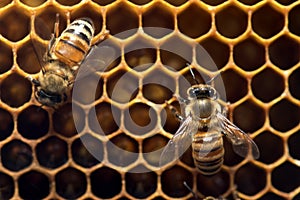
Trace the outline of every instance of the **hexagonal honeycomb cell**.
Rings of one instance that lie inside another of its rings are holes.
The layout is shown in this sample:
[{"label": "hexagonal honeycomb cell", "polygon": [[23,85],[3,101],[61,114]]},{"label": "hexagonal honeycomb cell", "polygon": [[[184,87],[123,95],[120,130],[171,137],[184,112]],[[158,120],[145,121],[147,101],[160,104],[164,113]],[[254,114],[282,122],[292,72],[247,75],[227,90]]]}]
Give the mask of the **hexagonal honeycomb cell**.
[{"label": "hexagonal honeycomb cell", "polygon": [[[240,199],[255,200],[283,199],[294,200],[300,199],[300,151],[299,147],[300,133],[300,46],[300,1],[286,0],[267,1],[257,0],[253,1],[241,0],[235,1],[213,0],[194,1],[180,0],[128,0],[73,0],[0,0],[0,199],[159,199],[202,199],[209,197],[232,199],[236,194]],[[218,91],[221,105],[228,105],[228,118],[251,137],[260,150],[260,157],[255,161],[250,156],[242,157],[236,154],[234,145],[224,137],[224,163],[220,171],[211,176],[205,176],[198,171],[193,161],[191,147],[174,162],[160,168],[159,162],[162,149],[179,128],[181,123],[174,117],[173,107],[182,112],[183,108],[177,98],[187,98],[187,89],[193,84],[212,84]],[[41,69],[41,57],[45,52],[55,24],[57,14],[59,14],[59,34],[76,18],[87,17],[93,21],[95,30],[93,45],[102,45],[99,39],[104,31],[109,31],[106,44],[114,49],[115,59],[102,71],[97,71],[76,81],[77,85],[71,92],[78,95],[70,96],[65,104],[57,108],[41,106],[35,98],[35,89],[28,77],[36,77]]]}]

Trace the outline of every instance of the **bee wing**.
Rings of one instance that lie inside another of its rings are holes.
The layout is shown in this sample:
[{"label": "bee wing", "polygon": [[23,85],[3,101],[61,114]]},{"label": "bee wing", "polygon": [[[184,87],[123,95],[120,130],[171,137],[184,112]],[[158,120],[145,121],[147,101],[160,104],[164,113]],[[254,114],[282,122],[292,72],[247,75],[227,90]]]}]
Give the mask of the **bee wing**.
[{"label": "bee wing", "polygon": [[196,132],[198,129],[198,124],[193,121],[191,116],[189,115],[184,121],[165,147],[161,155],[159,165],[162,166],[178,159],[188,148],[191,145],[193,136]]},{"label": "bee wing", "polygon": [[253,156],[256,160],[258,158],[260,154],[257,146],[254,142],[250,137],[249,135],[244,132],[235,125],[228,119],[223,115],[221,113],[217,113],[217,115],[218,121],[220,126],[224,132],[225,136],[230,140],[233,146],[233,150],[239,155],[243,157],[247,156],[250,150],[251,150]]},{"label": "bee wing", "polygon": [[[46,40],[49,40],[53,42],[54,36],[54,35],[53,31],[49,28],[47,24],[44,20],[40,18],[35,18],[37,17],[33,16],[31,18],[31,30],[35,30],[34,31],[30,31],[30,36],[33,48],[38,60],[42,70],[44,71],[44,67],[47,62],[46,58],[46,54],[48,51],[49,41],[46,42]],[[35,39],[36,37],[37,34],[43,41],[43,43],[39,42]],[[54,26],[58,26],[55,24],[58,24],[58,15]]]},{"label": "bee wing", "polygon": [[94,45],[89,52],[82,63],[81,64],[79,69],[77,73],[76,79],[79,80],[89,75],[98,71],[104,71],[116,58],[116,53],[115,49],[109,46],[105,46],[101,45],[101,46]]}]

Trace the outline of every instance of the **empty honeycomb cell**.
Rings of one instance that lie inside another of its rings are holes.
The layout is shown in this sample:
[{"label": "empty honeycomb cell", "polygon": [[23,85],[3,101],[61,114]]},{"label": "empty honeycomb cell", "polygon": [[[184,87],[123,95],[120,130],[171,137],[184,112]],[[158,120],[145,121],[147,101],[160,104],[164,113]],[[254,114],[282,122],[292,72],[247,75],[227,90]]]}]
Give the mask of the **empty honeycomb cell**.
[{"label": "empty honeycomb cell", "polygon": [[30,23],[30,18],[25,14],[25,10],[22,11],[16,7],[12,7],[6,11],[1,13],[0,22],[0,31],[1,35],[11,41],[15,42],[20,40],[30,33],[28,28]]},{"label": "empty honeycomb cell", "polygon": [[165,200],[165,198],[159,196],[152,199],[153,200]]},{"label": "empty honeycomb cell", "polygon": [[91,0],[94,2],[102,6],[104,6],[112,3],[116,1],[114,0]]},{"label": "empty honeycomb cell", "polygon": [[65,15],[57,7],[50,5],[52,6],[47,6],[47,9],[46,9],[42,12],[39,14],[35,16],[34,23],[35,33],[39,35],[38,36],[45,40],[50,40],[51,38],[51,34],[53,34],[54,30],[54,25],[56,21],[56,16],[58,13],[59,17],[59,33],[61,33],[66,28],[67,24]]},{"label": "empty honeycomb cell", "polygon": [[[36,40],[32,39],[31,41],[26,43],[19,48],[17,52],[17,62],[20,68],[27,73],[34,74],[39,72],[44,66],[41,66],[43,57],[46,52],[46,49],[47,47],[43,45]],[[37,55],[37,52],[41,53],[39,54],[41,55]]]},{"label": "empty honeycomb cell", "polygon": [[252,79],[251,85],[254,96],[264,102],[268,102],[280,96],[284,90],[284,81],[282,76],[272,69],[271,68],[267,68],[255,75]]},{"label": "empty honeycomb cell", "polygon": [[276,200],[284,200],[285,198],[279,196],[271,192],[269,192],[267,193],[261,197],[259,198],[262,200],[271,200],[269,199]]},{"label": "empty honeycomb cell", "polygon": [[4,7],[13,1],[11,0],[4,0],[0,2],[0,7]]},{"label": "empty honeycomb cell", "polygon": [[127,103],[129,102],[136,97],[139,87],[139,80],[136,76],[129,72],[123,71],[120,70],[114,74],[110,76],[110,77],[107,81],[107,92],[109,97],[113,100],[120,103]]},{"label": "empty honeycomb cell", "polygon": [[180,6],[188,1],[189,0],[165,0],[165,1],[174,6]]},{"label": "empty honeycomb cell", "polygon": [[265,47],[252,38],[246,38],[248,39],[242,41],[233,47],[233,55],[235,63],[241,68],[247,71],[250,71],[255,70],[262,66],[265,62]]},{"label": "empty honeycomb cell", "polygon": [[81,2],[81,0],[71,0],[73,1],[65,0],[55,0],[60,4],[66,6],[72,6],[77,4]]},{"label": "empty honeycomb cell", "polygon": [[186,182],[188,186],[192,188],[193,186],[192,173],[187,170],[186,169],[179,166],[175,166],[173,167],[168,169],[164,171],[163,172],[161,176],[161,183],[162,189],[164,193],[171,197],[177,197],[175,198],[186,196],[190,191],[184,186],[184,182]]},{"label": "empty honeycomb cell", "polygon": [[[99,77],[100,76],[93,74],[91,74],[87,76],[82,78],[78,78],[73,86],[73,91],[76,90],[76,93],[73,92],[72,100],[75,100],[82,104],[90,104],[101,97],[103,93],[103,79]],[[86,89],[89,88],[88,90]]]},{"label": "empty honeycomb cell", "polygon": [[192,59],[192,53],[193,55],[192,47],[184,41],[179,37],[175,36],[177,37],[172,37],[165,41],[160,47],[160,56],[162,64],[163,64],[168,68],[173,71],[178,71],[185,67],[186,67],[187,63],[191,63]]},{"label": "empty honeycomb cell", "polygon": [[[160,113],[161,123],[161,124],[164,130],[170,133],[174,133],[173,134],[178,130],[180,123],[178,119],[176,119],[176,117],[172,111],[167,107]],[[179,111],[181,111],[180,108],[179,103],[177,102],[170,104],[173,106]]]},{"label": "empty honeycomb cell", "polygon": [[97,169],[91,173],[90,177],[91,183],[91,190],[93,194],[100,198],[104,198],[106,199],[111,198],[120,193],[121,192],[122,182],[121,174],[117,171],[111,168],[106,167],[102,167],[102,168]]},{"label": "empty honeycomb cell", "polygon": [[[167,7],[160,3],[155,3],[144,12],[142,14],[142,27],[144,27],[144,29],[145,33],[153,37],[157,38],[161,38],[172,32],[174,28],[174,18],[173,14]],[[159,29],[153,29],[151,28],[156,27],[161,28]]]},{"label": "empty honeycomb cell", "polygon": [[292,72],[292,73],[289,77],[289,83],[288,81],[289,90],[293,97],[298,98],[296,99],[300,100],[300,86],[299,88],[300,82],[300,78],[299,80],[300,74],[300,68],[297,68],[296,70]]},{"label": "empty honeycomb cell", "polygon": [[239,191],[245,194],[249,195],[253,195],[259,192],[265,187],[266,183],[266,179],[267,179],[265,170],[253,164],[249,163],[247,163],[238,169],[235,176],[235,182]]},{"label": "empty honeycomb cell", "polygon": [[118,130],[119,129],[121,112],[118,108],[106,102],[99,103],[101,104],[96,105],[95,110],[91,110],[89,113],[89,117],[88,118],[89,122],[89,126],[91,130],[101,135],[108,135]]},{"label": "empty honeycomb cell", "polygon": [[5,140],[5,139],[11,135],[14,128],[14,122],[13,117],[10,112],[9,112],[6,110],[0,108],[0,140],[1,141]]},{"label": "empty honeycomb cell", "polygon": [[[71,13],[71,21],[74,21],[75,19],[84,18],[90,18],[93,22],[95,30],[95,35],[99,33],[100,32],[102,28],[103,20],[102,16],[97,9],[89,4],[85,4],[85,5],[79,7],[79,9],[75,10],[74,9]],[[68,1],[64,0],[65,2],[69,2],[73,4],[73,1]]]},{"label": "empty honeycomb cell", "polygon": [[14,193],[15,187],[13,178],[7,174],[0,172],[0,198],[3,199],[11,199]]},{"label": "empty honeycomb cell", "polygon": [[143,85],[142,92],[144,97],[150,101],[155,103],[157,104],[161,104],[165,102],[167,100],[171,99],[175,90],[175,84],[174,79],[166,74],[155,71],[155,72],[148,75],[144,77],[143,81]]},{"label": "empty honeycomb cell", "polygon": [[122,2],[113,7],[109,8],[107,12],[106,20],[106,24],[107,28],[110,32],[111,36],[119,33],[122,33],[116,36],[123,39],[124,39],[136,33],[138,26],[139,26],[138,21],[138,16],[135,10],[130,6],[126,3]]},{"label": "empty honeycomb cell", "polygon": [[271,43],[269,47],[269,54],[271,62],[281,69],[286,70],[292,67],[299,62],[299,58],[300,50],[299,43],[295,40],[284,35],[280,37]]},{"label": "empty honeycomb cell", "polygon": [[212,6],[216,6],[221,4],[225,2],[225,0],[203,0],[203,2],[207,4]]},{"label": "empty honeycomb cell", "polygon": [[230,38],[235,38],[244,33],[247,27],[247,14],[244,12],[239,8],[231,5],[227,7],[218,12],[215,17],[216,23],[216,27],[219,33],[224,36]]},{"label": "empty honeycomb cell", "polygon": [[75,199],[83,195],[86,191],[87,186],[87,182],[86,175],[81,171],[75,168],[69,167],[58,172],[55,176],[55,180],[56,192],[62,197],[66,199]]},{"label": "empty honeycomb cell", "polygon": [[146,161],[150,164],[158,167],[161,151],[158,150],[162,150],[165,145],[167,144],[168,140],[168,138],[164,137],[163,136],[159,134],[155,134],[154,136],[147,138],[144,141],[143,139],[142,148],[143,156]]},{"label": "empty honeycomb cell", "polygon": [[272,178],[272,183],[275,188],[281,191],[286,192],[290,192],[299,187],[300,183],[300,171],[299,167],[289,162],[285,162],[273,170],[271,180]]},{"label": "empty honeycomb cell", "polygon": [[108,160],[115,165],[124,167],[129,165],[136,161],[138,157],[138,151],[139,153],[138,145],[137,141],[130,137],[124,134],[120,134],[120,135],[113,137],[107,145]]},{"label": "empty honeycomb cell", "polygon": [[131,2],[137,5],[143,5],[148,3],[152,1],[150,0],[128,0]]},{"label": "empty honeycomb cell", "polygon": [[200,173],[198,173],[197,178],[197,188],[200,193],[206,196],[212,196],[216,197],[220,196],[228,190],[229,186],[229,174],[226,172],[222,170],[216,174],[212,176],[205,176]]},{"label": "empty honeycomb cell", "polygon": [[55,136],[52,136],[48,138],[37,144],[36,149],[37,161],[38,159],[39,164],[45,167],[52,169],[56,168],[62,165],[67,162],[68,158],[68,146],[66,142]]},{"label": "empty honeycomb cell", "polygon": [[71,137],[75,135],[83,129],[85,122],[85,114],[83,109],[75,104],[67,103],[56,110],[53,114],[53,126],[55,131],[66,137]]},{"label": "empty honeycomb cell", "polygon": [[128,65],[132,68],[137,71],[143,71],[149,69],[156,61],[156,50],[155,46],[148,42],[146,39],[142,38],[137,38],[129,44],[125,46],[125,60]]},{"label": "empty honeycomb cell", "polygon": [[290,156],[291,156],[295,159],[300,160],[300,150],[299,146],[300,136],[300,131],[298,131],[296,132],[289,137],[288,142],[289,152]]},{"label": "empty honeycomb cell", "polygon": [[1,94],[0,95],[2,101],[8,105],[12,107],[17,107],[22,106],[22,105],[30,100],[32,90],[32,86],[29,80],[20,75],[13,73],[4,79],[1,84],[0,87]]},{"label": "empty honeycomb cell", "polygon": [[288,27],[290,32],[299,36],[300,36],[300,23],[298,19],[300,14],[300,5],[298,5],[294,7],[289,11],[288,16]]},{"label": "empty honeycomb cell", "polygon": [[270,111],[269,112],[270,122],[271,126],[277,130],[284,132],[289,130],[298,125],[300,120],[300,111],[299,106],[292,103],[285,99],[283,99],[271,107]]},{"label": "empty honeycomb cell", "polygon": [[236,125],[240,128],[247,133],[248,132],[253,132],[257,130],[262,127],[265,121],[265,113],[264,109],[260,107],[251,100],[247,100],[234,109],[233,114],[233,120],[235,124]]},{"label": "empty honeycomb cell", "polygon": [[[225,87],[226,96],[223,95],[225,94],[220,93],[220,98],[227,102],[233,103],[239,100],[245,96],[248,92],[247,85],[247,80],[242,76],[237,73],[233,70],[227,70],[221,74],[220,82],[221,81],[222,81],[220,84],[217,78],[215,81],[215,87],[218,91],[218,87],[221,87],[223,82]],[[220,92],[222,91],[220,88]]]},{"label": "empty honeycomb cell", "polygon": [[19,140],[13,140],[8,143],[5,144],[1,149],[1,161],[4,167],[12,171],[18,171],[23,169],[27,167],[31,164],[33,159],[32,155],[32,151],[31,147],[27,144]]},{"label": "empty honeycomb cell", "polygon": [[21,2],[28,6],[32,7],[36,7],[41,5],[47,0],[20,0],[20,2]]},{"label": "empty honeycomb cell", "polygon": [[264,163],[269,164],[270,164],[276,161],[281,158],[284,152],[284,147],[282,139],[276,135],[268,131],[265,131],[258,135],[254,140],[260,150],[260,156],[258,160]]},{"label": "empty honeycomb cell", "polygon": [[277,2],[283,5],[289,5],[295,2],[295,0],[276,0]]},{"label": "empty honeycomb cell", "polygon": [[125,174],[125,183],[126,191],[135,198],[139,199],[143,198],[147,198],[147,197],[155,192],[157,188],[157,174],[142,166],[138,166],[139,168],[143,168],[142,170],[147,172],[139,173],[131,173],[129,172]]},{"label": "empty honeycomb cell", "polygon": [[225,152],[224,157],[224,165],[230,166],[234,166],[238,164],[243,161],[244,158],[238,155],[233,149],[232,142],[228,139],[225,137],[223,137],[223,144]]},{"label": "empty honeycomb cell", "polygon": [[125,197],[120,197],[122,198],[118,198],[118,200],[131,200],[129,198]]},{"label": "empty honeycomb cell", "polygon": [[103,155],[104,151],[102,142],[96,138],[88,134],[85,134],[73,142],[71,147],[73,160],[78,164],[84,167],[91,167],[99,163],[103,160]]},{"label": "empty honeycomb cell", "polygon": [[[201,42],[198,47],[197,45],[196,52],[196,57],[197,63],[201,66],[210,71],[215,71],[222,68],[228,63],[230,52],[229,46],[216,38],[210,37],[202,41]],[[203,51],[207,52],[204,55]]]},{"label": "empty honeycomb cell", "polygon": [[42,137],[47,134],[47,133],[49,129],[49,117],[47,111],[46,111],[40,107],[32,105],[28,107],[21,112],[19,114],[17,121],[17,128],[19,133],[24,137],[28,139],[37,139]]},{"label": "empty honeycomb cell", "polygon": [[154,129],[156,125],[157,121],[157,115],[154,109],[147,105],[148,104],[140,103],[136,103],[131,105],[128,109],[124,110],[124,124],[127,130],[136,135],[143,135]]},{"label": "empty honeycomb cell", "polygon": [[44,174],[40,172],[35,170],[31,170],[21,175],[18,180],[19,192],[21,199],[42,199],[49,195],[50,189],[50,182],[47,176]]},{"label": "empty honeycomb cell", "polygon": [[192,3],[180,13],[179,13],[177,17],[178,19],[178,27],[181,33],[182,33],[192,38],[196,38],[201,36],[205,34],[210,30],[211,26],[211,15],[196,4],[194,3],[195,4]]},{"label": "empty honeycomb cell", "polygon": [[12,67],[13,63],[13,53],[11,47],[0,41],[0,52],[1,50],[0,59],[0,64],[1,62],[0,69],[0,74],[5,72],[9,70]]},{"label": "empty honeycomb cell", "polygon": [[266,4],[254,12],[252,18],[251,17],[252,26],[253,30],[259,35],[264,38],[269,38],[275,35],[281,31],[284,26],[284,15],[274,9],[271,5],[267,4]]}]

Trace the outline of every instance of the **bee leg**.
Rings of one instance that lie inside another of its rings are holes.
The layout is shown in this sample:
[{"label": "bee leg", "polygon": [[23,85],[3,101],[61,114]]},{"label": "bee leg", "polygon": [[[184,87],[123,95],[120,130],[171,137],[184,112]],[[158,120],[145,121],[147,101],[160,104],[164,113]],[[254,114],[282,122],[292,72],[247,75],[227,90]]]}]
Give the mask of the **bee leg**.
[{"label": "bee leg", "polygon": [[186,182],[185,180],[183,183],[183,184],[192,194],[194,198],[198,200],[199,198],[197,195],[192,189]]},{"label": "bee leg", "polygon": [[27,76],[28,80],[34,84],[34,86],[40,86],[40,82],[36,79],[32,78],[34,77],[28,76],[28,78]]},{"label": "bee leg", "polygon": [[180,114],[177,109],[166,101],[165,102],[170,110],[171,110],[172,114],[180,121],[184,121],[185,118],[181,115]]},{"label": "bee leg", "polygon": [[54,26],[54,32],[53,33],[55,34],[55,38],[58,38],[59,34],[59,13],[57,13],[56,16],[56,20]]},{"label": "bee leg", "polygon": [[232,119],[232,112],[230,112],[230,102],[227,102],[226,107],[223,108],[222,113],[222,114],[230,119]]}]

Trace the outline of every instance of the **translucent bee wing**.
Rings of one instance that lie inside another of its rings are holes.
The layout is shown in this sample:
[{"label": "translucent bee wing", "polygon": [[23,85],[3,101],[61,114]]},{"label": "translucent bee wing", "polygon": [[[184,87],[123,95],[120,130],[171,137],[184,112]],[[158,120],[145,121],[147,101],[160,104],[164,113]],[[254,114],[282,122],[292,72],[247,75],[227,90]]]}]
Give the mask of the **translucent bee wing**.
[{"label": "translucent bee wing", "polygon": [[113,47],[105,46],[98,46],[94,45],[89,52],[82,63],[81,64],[77,73],[76,79],[79,80],[91,74],[91,73],[100,72],[104,71],[116,58],[116,52]]},{"label": "translucent bee wing", "polygon": [[198,124],[193,121],[191,116],[188,116],[181,125],[177,131],[165,147],[160,157],[160,160],[159,165],[162,166],[166,164],[170,163],[176,160],[188,149],[192,142],[193,135],[197,132],[198,128]]},{"label": "translucent bee wing", "polygon": [[34,52],[36,56],[41,69],[42,69],[43,73],[44,71],[44,67],[46,64],[45,54],[47,50],[47,49],[46,45],[44,45],[31,37],[31,41],[33,48]]},{"label": "translucent bee wing", "polygon": [[249,135],[244,132],[235,125],[228,119],[223,115],[221,113],[217,113],[217,116],[219,124],[222,129],[223,132],[224,130],[224,135],[230,140],[233,146],[233,150],[239,155],[243,157],[247,156],[250,150],[251,150],[252,155],[255,159],[259,158],[260,153],[258,147],[250,137]]},{"label": "translucent bee wing", "polygon": [[45,21],[39,18],[37,18],[34,16],[32,16],[31,19],[31,30],[35,30],[34,31],[30,31],[30,36],[32,45],[35,53],[40,64],[40,66],[43,71],[44,67],[47,62],[46,58],[46,54],[48,50],[49,41],[44,43],[39,42],[35,39],[37,35],[44,40],[53,38],[54,36],[53,32],[48,28]]}]

